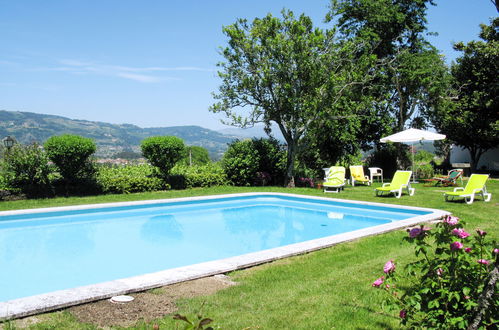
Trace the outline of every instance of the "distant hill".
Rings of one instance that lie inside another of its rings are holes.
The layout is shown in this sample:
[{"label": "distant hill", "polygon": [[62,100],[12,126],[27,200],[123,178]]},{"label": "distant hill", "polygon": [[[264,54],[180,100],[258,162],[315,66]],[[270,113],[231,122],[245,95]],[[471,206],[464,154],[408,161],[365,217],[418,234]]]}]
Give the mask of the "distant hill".
[{"label": "distant hill", "polygon": [[[244,129],[235,127],[230,127],[219,130],[220,133],[228,135],[237,136],[244,138],[254,138],[252,137],[261,138],[268,138],[268,135],[265,133],[263,125],[256,125],[256,126],[249,128]],[[284,138],[277,125],[272,125],[272,136],[278,140],[284,143]]]},{"label": "distant hill", "polygon": [[35,113],[0,110],[0,139],[9,134],[21,143],[27,144],[34,142],[43,143],[51,136],[63,134],[75,134],[91,138],[95,141],[98,147],[97,157],[108,157],[118,152],[125,150],[139,151],[140,141],[147,137],[159,135],[172,135],[183,139],[186,144],[204,147],[208,150],[212,159],[218,161],[227,148],[227,144],[240,136],[229,134],[223,134],[219,132],[197,126],[183,126],[148,128],[143,128],[129,124],[113,124],[101,122],[69,119],[65,117]]}]

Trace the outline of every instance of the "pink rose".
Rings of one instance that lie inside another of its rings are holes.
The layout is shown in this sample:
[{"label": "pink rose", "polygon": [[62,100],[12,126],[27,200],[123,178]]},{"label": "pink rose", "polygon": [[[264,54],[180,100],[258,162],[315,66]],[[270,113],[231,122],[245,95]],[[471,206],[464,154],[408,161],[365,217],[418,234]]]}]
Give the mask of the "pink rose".
[{"label": "pink rose", "polygon": [[458,250],[463,248],[463,244],[460,242],[457,241],[450,244],[451,251],[452,250]]},{"label": "pink rose", "polygon": [[469,233],[468,233],[461,228],[456,228],[452,230],[452,234],[462,239],[463,238],[465,238],[469,236]]},{"label": "pink rose", "polygon": [[479,229],[477,229],[477,233],[481,236],[483,237],[484,236],[488,233],[487,232]]},{"label": "pink rose", "polygon": [[409,237],[411,238],[415,238],[419,236],[421,234],[422,230],[418,227],[414,228],[412,228],[409,232]]},{"label": "pink rose", "polygon": [[399,317],[404,319],[405,318],[407,314],[405,310],[401,310],[399,313]]},{"label": "pink rose", "polygon": [[467,248],[466,248],[463,250],[467,253],[469,253],[473,250],[469,247]]},{"label": "pink rose", "polygon": [[479,259],[478,261],[477,259],[477,262],[484,265],[488,265],[490,262],[487,260],[483,259]]},{"label": "pink rose", "polygon": [[443,222],[451,226],[457,225],[459,220],[459,218],[452,216],[449,215],[444,218]]},{"label": "pink rose", "polygon": [[395,269],[395,263],[394,265],[393,260],[387,261],[383,268],[384,273],[388,274],[393,272]]},{"label": "pink rose", "polygon": [[373,282],[372,286],[375,287],[381,287],[379,286],[383,283],[384,277],[385,276],[383,276],[379,278]]},{"label": "pink rose", "polygon": [[385,285],[386,289],[389,289],[391,287],[389,286],[391,285],[387,284]]},{"label": "pink rose", "polygon": [[493,251],[494,254],[499,254],[499,249],[497,248],[496,247]]},{"label": "pink rose", "polygon": [[444,272],[442,268],[438,268],[437,271],[436,270],[438,276],[442,276],[443,272]]}]

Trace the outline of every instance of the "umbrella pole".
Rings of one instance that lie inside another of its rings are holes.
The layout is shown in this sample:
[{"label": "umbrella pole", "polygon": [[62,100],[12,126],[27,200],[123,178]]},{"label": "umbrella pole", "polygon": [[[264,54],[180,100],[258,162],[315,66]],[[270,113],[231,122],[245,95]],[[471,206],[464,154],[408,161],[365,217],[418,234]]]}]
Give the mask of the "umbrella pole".
[{"label": "umbrella pole", "polygon": [[415,152],[414,146],[414,142],[411,142],[411,147],[412,163],[412,179],[413,177],[412,183],[419,183],[416,180],[416,176],[415,178],[416,173],[414,165],[414,150]]}]

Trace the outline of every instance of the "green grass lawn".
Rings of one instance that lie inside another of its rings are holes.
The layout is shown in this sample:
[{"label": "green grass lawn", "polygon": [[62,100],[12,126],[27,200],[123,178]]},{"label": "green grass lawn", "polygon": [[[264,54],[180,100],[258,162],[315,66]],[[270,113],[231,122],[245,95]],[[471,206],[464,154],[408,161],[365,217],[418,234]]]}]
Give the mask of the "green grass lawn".
[{"label": "green grass lawn", "polygon": [[[361,239],[300,256],[285,259],[229,274],[239,285],[220,291],[214,295],[178,301],[179,313],[193,317],[202,304],[201,314],[214,320],[214,324],[224,329],[332,329],[399,329],[398,311],[384,311],[381,306],[384,299],[383,291],[372,289],[371,283],[379,276],[386,261],[393,258],[400,268],[413,258],[413,247],[401,239],[407,234],[403,229],[393,232]],[[272,187],[224,187],[123,195],[112,195],[76,198],[62,198],[5,202],[0,202],[0,210],[8,210],[28,208],[166,198],[246,192],[281,192],[424,207],[448,210],[468,223],[466,229],[471,232],[479,227],[497,238],[499,224],[497,220],[499,189],[499,181],[489,180],[487,187],[493,198],[488,204],[479,200],[470,205],[458,202],[444,202],[443,193],[453,188],[427,187],[417,183],[415,196],[404,195],[399,199],[388,197],[374,197],[373,187],[347,187],[340,194],[324,194],[320,189],[302,188],[291,189]],[[43,322],[31,327],[41,329],[56,328],[87,329],[93,326],[76,322],[69,312],[55,312],[48,315]],[[165,329],[176,328],[171,315],[155,322]],[[144,324],[139,321],[136,328],[151,329],[153,324]]]}]

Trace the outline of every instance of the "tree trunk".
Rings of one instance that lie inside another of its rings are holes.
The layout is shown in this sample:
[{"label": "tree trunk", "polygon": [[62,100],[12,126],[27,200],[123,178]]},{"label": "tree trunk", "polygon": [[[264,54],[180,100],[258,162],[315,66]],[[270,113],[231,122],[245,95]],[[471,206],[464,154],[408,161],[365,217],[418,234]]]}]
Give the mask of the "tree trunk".
[{"label": "tree trunk", "polygon": [[475,309],[475,316],[472,322],[468,327],[468,330],[473,330],[478,329],[481,324],[482,319],[485,314],[487,310],[493,302],[493,297],[498,279],[499,279],[499,270],[496,264],[494,268],[486,280],[486,284],[481,294],[478,299],[478,304]]},{"label": "tree trunk", "polygon": [[470,156],[470,172],[472,173],[476,171],[478,164],[479,161],[484,151],[482,149],[478,148],[471,148],[469,149],[468,149]]},{"label": "tree trunk", "polygon": [[296,148],[295,143],[293,140],[289,140],[291,141],[286,141],[288,142],[287,149],[287,160],[286,181],[286,186],[289,188],[293,188],[295,187],[294,176],[294,164]]}]

